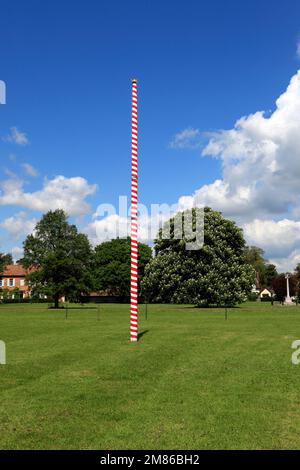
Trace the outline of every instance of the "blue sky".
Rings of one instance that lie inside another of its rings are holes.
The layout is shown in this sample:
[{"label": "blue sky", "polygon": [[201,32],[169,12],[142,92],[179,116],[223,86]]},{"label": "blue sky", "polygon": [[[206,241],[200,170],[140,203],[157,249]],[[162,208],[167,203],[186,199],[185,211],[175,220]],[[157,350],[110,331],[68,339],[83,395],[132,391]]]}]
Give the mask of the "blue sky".
[{"label": "blue sky", "polygon": [[[282,268],[291,267],[300,259],[300,229],[298,225],[298,201],[282,196],[282,204],[266,204],[261,194],[251,196],[256,202],[250,210],[231,210],[216,197],[203,196],[206,187],[209,193],[215,180],[226,181],[226,171],[240,171],[235,162],[228,163],[224,141],[221,154],[213,150],[205,151],[212,138],[220,141],[222,134],[212,135],[221,129],[232,129],[239,118],[260,111],[274,111],[276,99],[284,92],[300,66],[297,46],[300,36],[300,4],[296,1],[275,2],[269,1],[155,1],[108,2],[85,0],[44,2],[29,0],[23,1],[2,1],[0,15],[0,40],[1,56],[0,77],[7,85],[7,104],[0,106],[0,176],[1,182],[0,205],[2,225],[0,232],[1,251],[20,248],[26,231],[47,207],[46,201],[39,206],[34,199],[51,199],[59,174],[65,178],[60,184],[68,186],[66,198],[74,191],[76,196],[74,202],[81,209],[73,211],[76,222],[85,231],[91,222],[93,213],[99,203],[116,203],[120,194],[129,194],[130,166],[130,78],[137,77],[139,81],[139,121],[140,201],[148,205],[152,203],[176,203],[183,195],[191,197],[202,187],[199,203],[207,201],[243,226],[250,242],[262,245],[270,258]],[[278,237],[288,237],[289,243],[283,251],[278,241],[274,244],[270,238],[274,232],[272,223],[280,228]],[[241,190],[230,181],[229,193]],[[249,188],[256,175],[249,174]],[[260,181],[259,185],[268,187],[269,182]],[[263,238],[266,229],[270,235],[268,239]],[[243,192],[247,185],[243,174]],[[86,207],[82,201],[90,203],[90,211]],[[85,180],[68,180],[78,176]],[[244,150],[239,150],[238,161]],[[48,192],[43,192],[48,183]]]}]

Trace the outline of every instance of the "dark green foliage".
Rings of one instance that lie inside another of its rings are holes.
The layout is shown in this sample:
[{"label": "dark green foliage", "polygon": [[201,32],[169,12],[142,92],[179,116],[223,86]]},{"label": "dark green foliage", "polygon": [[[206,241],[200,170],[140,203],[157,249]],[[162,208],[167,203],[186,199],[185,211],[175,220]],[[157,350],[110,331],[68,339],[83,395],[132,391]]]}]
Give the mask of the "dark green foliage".
[{"label": "dark green foliage", "polygon": [[257,301],[258,297],[258,294],[255,292],[250,292],[247,297],[248,300],[251,301]]},{"label": "dark green foliage", "polygon": [[0,274],[2,273],[6,265],[13,264],[13,262],[12,255],[7,253],[0,253]]},{"label": "dark green foliage", "polygon": [[273,264],[266,264],[265,267],[265,274],[266,286],[268,287],[272,287],[273,284],[273,280],[278,276],[278,273],[275,265]]},{"label": "dark green foliage", "polygon": [[248,246],[246,247],[245,248],[245,258],[247,263],[252,266],[259,275],[259,280],[261,288],[262,287],[266,287],[266,261],[264,258],[264,250],[258,247],[254,246]]},{"label": "dark green foliage", "polygon": [[[124,300],[129,298],[130,290],[130,238],[117,238],[110,241],[104,242],[95,247],[94,264],[93,274],[94,278],[94,285],[96,290],[109,290],[115,295],[122,297]],[[139,281],[141,280],[144,274],[145,267],[152,257],[152,249],[147,245],[139,242],[138,247],[139,262],[138,267]]]},{"label": "dark green foliage", "polygon": [[275,265],[268,263],[264,256],[264,252],[261,248],[254,246],[247,246],[245,249],[245,256],[246,262],[252,266],[259,275],[260,288],[272,287],[273,279],[278,275],[277,270]]},{"label": "dark green foliage", "polygon": [[28,275],[27,280],[30,284],[33,292],[36,295],[45,294],[53,298],[57,308],[58,306],[59,298],[63,296],[79,298],[81,293],[86,293],[93,287],[91,272],[92,250],[89,242],[87,236],[78,232],[76,226],[68,223],[67,216],[63,210],[48,211],[36,225],[34,234],[27,237],[24,243],[24,257],[22,261],[23,265],[27,268],[34,268],[37,270]]},{"label": "dark green foliage", "polygon": [[[272,286],[276,296],[276,300],[283,302],[287,294],[287,282],[285,276],[286,275],[282,273],[275,278],[273,280]],[[292,296],[296,295],[297,289],[297,276],[292,274],[289,280],[289,284],[290,296]]]}]

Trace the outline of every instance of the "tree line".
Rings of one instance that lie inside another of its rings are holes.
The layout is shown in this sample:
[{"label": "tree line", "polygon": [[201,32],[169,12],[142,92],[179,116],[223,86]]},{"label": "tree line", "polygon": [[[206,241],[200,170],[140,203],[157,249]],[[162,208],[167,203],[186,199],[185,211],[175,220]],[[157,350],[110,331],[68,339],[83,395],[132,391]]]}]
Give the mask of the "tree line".
[{"label": "tree line", "polygon": [[[264,252],[261,248],[254,246],[246,247],[245,255],[247,263],[253,266],[255,270],[257,279],[260,287],[262,289],[266,288],[271,291],[277,300],[282,302],[286,296],[286,279],[285,277],[286,273],[278,273],[275,265],[270,263],[265,259]],[[289,283],[290,289],[290,295],[299,298],[300,274],[300,264],[298,264],[290,275]],[[255,294],[252,295],[255,299]]]},{"label": "tree line", "polygon": [[[261,286],[271,286],[279,292],[280,278],[274,265],[270,264],[265,260],[263,251],[256,247],[247,247],[242,230],[232,221],[225,219],[220,212],[205,207],[204,212],[204,245],[196,250],[186,250],[191,234],[185,231],[184,216],[189,216],[195,229],[199,208],[175,215],[166,224],[170,230],[169,238],[163,238],[164,226],[159,232],[152,248],[143,243],[139,243],[139,293],[142,299],[148,302],[175,303],[187,303],[197,305],[232,305],[244,301],[251,293],[258,272]],[[86,234],[79,232],[75,225],[69,223],[66,213],[59,209],[45,214],[37,224],[33,233],[28,236],[24,242],[24,256],[19,262],[29,270],[26,281],[30,286],[31,294],[37,297],[44,296],[53,299],[55,307],[58,307],[60,298],[65,297],[72,301],[79,301],[83,296],[95,291],[103,291],[115,296],[124,301],[128,301],[130,294],[130,238],[119,238],[104,242],[93,248]],[[1,254],[0,259],[0,272],[12,262],[11,255]],[[291,282],[291,293],[293,296],[293,284],[298,285],[300,268]],[[182,238],[178,239],[175,232],[182,220]]]}]

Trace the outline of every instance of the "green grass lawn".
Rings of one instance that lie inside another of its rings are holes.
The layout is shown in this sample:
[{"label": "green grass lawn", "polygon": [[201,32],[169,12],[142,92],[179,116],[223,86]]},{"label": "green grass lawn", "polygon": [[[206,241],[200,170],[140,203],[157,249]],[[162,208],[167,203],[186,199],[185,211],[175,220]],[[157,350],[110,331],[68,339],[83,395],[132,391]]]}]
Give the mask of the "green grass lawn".
[{"label": "green grass lawn", "polygon": [[149,307],[148,320],[144,316],[144,305],[140,309],[140,331],[144,333],[137,345],[128,343],[128,305],[101,305],[99,321],[96,310],[70,309],[67,321],[63,311],[49,311],[45,305],[0,305],[0,338],[7,344],[7,365],[0,366],[0,449],[261,449],[300,448],[300,367],[291,364],[291,342],[300,337],[300,307],[284,307],[253,303],[229,311],[229,318],[225,322],[223,309],[197,309],[187,306],[153,305]]}]

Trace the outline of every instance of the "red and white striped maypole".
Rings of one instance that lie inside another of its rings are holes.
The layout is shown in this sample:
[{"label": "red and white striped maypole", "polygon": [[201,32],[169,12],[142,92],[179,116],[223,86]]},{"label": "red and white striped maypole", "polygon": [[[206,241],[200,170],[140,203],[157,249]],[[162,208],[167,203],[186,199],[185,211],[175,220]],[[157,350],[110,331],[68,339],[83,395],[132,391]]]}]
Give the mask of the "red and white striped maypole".
[{"label": "red and white striped maypole", "polygon": [[131,298],[130,315],[130,341],[135,343],[138,339],[138,226],[137,215],[138,193],[138,162],[137,158],[138,132],[137,107],[137,80],[133,78],[132,83],[132,130],[131,153],[131,275],[130,294]]}]

